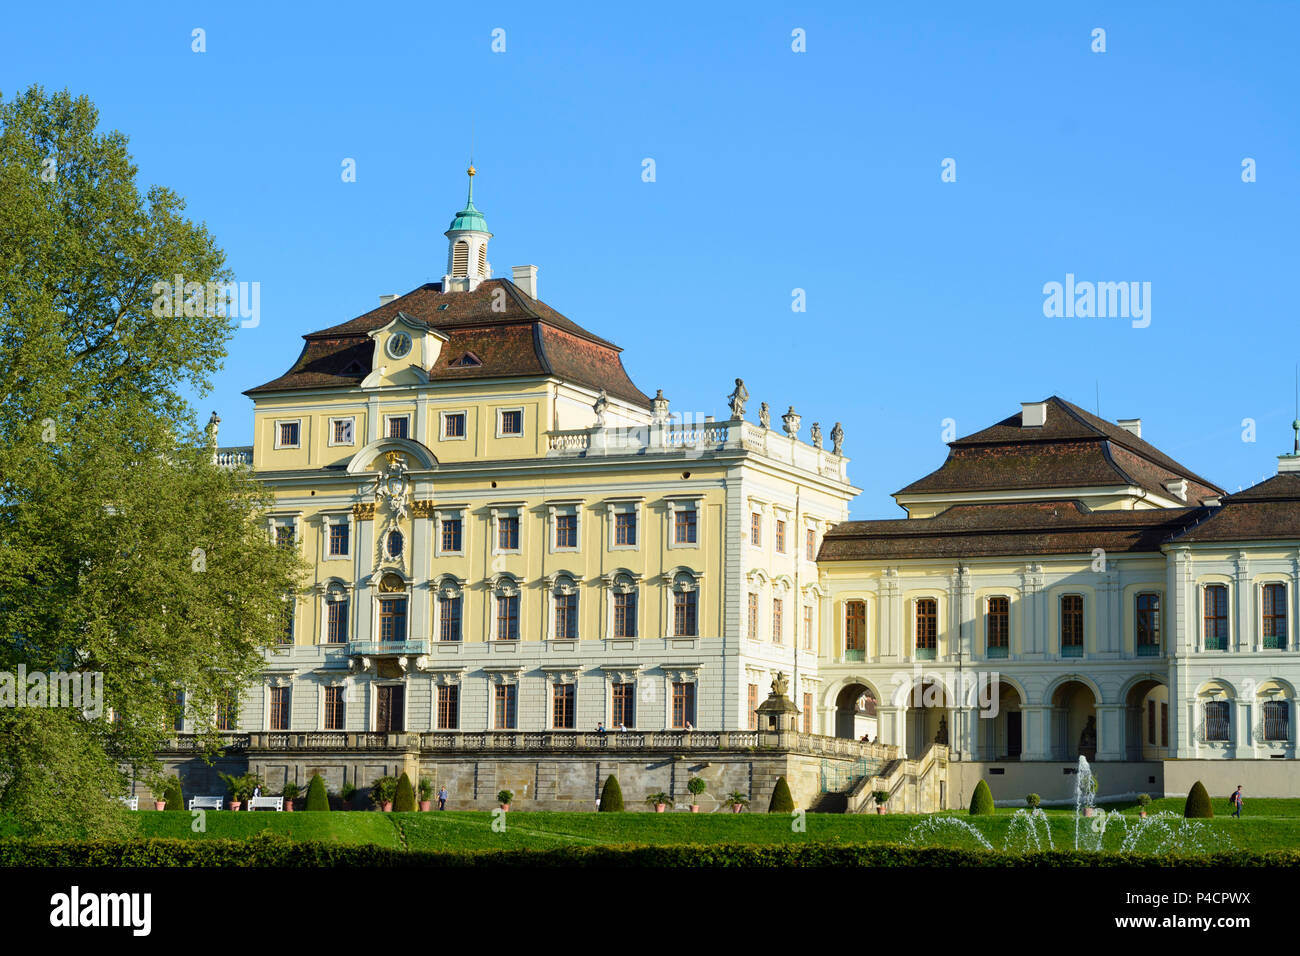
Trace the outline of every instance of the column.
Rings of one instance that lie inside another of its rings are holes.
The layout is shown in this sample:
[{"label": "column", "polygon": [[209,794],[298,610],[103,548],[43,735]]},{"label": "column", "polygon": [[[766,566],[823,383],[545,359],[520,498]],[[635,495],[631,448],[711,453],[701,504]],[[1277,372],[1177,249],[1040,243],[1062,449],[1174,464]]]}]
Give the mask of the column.
[{"label": "column", "polygon": [[1096,706],[1098,735],[1097,740],[1097,760],[1125,760],[1124,723],[1126,708],[1121,704],[1105,704]]},{"label": "column", "polygon": [[1234,559],[1235,566],[1233,604],[1234,609],[1233,620],[1235,635],[1231,646],[1234,651],[1243,652],[1255,649],[1254,604],[1254,589],[1249,579],[1249,564],[1245,551],[1237,553]]},{"label": "column", "polygon": [[1047,760],[1051,758],[1050,709],[1043,705],[1030,705],[1022,703],[1021,707],[1022,721],[1022,760]]}]

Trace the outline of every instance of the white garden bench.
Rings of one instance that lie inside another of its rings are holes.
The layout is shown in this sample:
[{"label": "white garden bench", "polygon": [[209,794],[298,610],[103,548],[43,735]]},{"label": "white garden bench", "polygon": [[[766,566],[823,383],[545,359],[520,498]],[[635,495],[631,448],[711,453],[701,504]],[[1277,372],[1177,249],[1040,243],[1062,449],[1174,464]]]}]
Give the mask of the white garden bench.
[{"label": "white garden bench", "polygon": [[248,804],[248,810],[253,811],[259,809],[272,809],[276,811],[283,811],[283,796],[259,796],[250,798]]},{"label": "white garden bench", "polygon": [[220,796],[197,796],[189,798],[188,809],[192,810],[197,809],[205,809],[220,810],[223,808],[224,798]]},{"label": "white garden bench", "polygon": [[138,811],[138,802],[139,798],[135,796],[130,797],[118,797],[126,807],[128,809],[134,811]]}]

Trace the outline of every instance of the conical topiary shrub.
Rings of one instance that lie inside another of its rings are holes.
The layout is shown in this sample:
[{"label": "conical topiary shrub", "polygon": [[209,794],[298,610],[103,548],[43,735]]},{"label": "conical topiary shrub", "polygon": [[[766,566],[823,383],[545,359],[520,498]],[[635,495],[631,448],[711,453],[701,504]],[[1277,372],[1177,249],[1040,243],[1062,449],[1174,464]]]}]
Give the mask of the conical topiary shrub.
[{"label": "conical topiary shrub", "polygon": [[1203,784],[1198,780],[1193,785],[1189,792],[1185,805],[1184,818],[1213,818],[1213,811],[1210,799],[1207,791]]},{"label": "conical topiary shrub", "polygon": [[990,788],[985,780],[980,780],[975,789],[972,796],[969,809],[970,815],[991,815],[995,813],[995,804]]},{"label": "conical topiary shrub", "polygon": [[182,811],[186,810],[181,784],[178,777],[174,776],[167,779],[164,794],[164,798],[166,802],[166,811]]},{"label": "conical topiary shrub", "polygon": [[785,777],[780,775],[776,782],[769,806],[768,813],[791,813],[795,808],[791,792]]},{"label": "conical topiary shrub", "polygon": [[326,787],[321,777],[317,772],[310,780],[307,792],[306,811],[326,811],[330,809]]},{"label": "conical topiary shrub", "polygon": [[619,782],[615,776],[610,775],[605,782],[601,794],[599,806],[599,812],[624,812],[624,801]]},{"label": "conical topiary shrub", "polygon": [[414,790],[409,777],[404,771],[399,779],[393,807],[394,812],[415,812],[416,804]]}]

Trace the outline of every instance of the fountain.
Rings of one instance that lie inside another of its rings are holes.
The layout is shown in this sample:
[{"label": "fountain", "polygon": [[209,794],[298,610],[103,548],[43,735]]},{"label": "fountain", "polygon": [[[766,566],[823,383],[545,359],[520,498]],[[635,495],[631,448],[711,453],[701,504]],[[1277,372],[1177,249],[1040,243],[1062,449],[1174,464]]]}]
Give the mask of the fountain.
[{"label": "fountain", "polygon": [[1031,810],[1019,809],[1015,811],[1008,826],[1003,849],[1012,852],[1027,852],[1055,849],[1047,816],[1041,809],[1035,808]]}]

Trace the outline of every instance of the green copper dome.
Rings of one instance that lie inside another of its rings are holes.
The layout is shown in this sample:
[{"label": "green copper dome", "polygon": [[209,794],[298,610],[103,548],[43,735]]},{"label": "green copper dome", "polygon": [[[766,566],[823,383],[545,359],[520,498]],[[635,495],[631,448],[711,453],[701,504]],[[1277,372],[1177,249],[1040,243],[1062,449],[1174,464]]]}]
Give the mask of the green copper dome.
[{"label": "green copper dome", "polygon": [[467,171],[470,178],[469,185],[469,193],[465,207],[456,214],[447,231],[468,231],[489,232],[485,219],[482,214],[474,205],[472,196],[473,176],[477,173],[472,164]]}]

